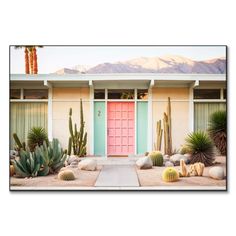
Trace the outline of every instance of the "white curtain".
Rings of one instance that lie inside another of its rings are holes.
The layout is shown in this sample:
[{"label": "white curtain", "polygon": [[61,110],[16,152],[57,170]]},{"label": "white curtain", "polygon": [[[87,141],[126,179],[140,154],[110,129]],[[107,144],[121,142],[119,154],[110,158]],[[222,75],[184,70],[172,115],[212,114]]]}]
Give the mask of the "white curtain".
[{"label": "white curtain", "polygon": [[27,137],[29,130],[33,127],[42,127],[46,129],[47,132],[47,119],[48,107],[47,103],[43,102],[11,102],[10,107],[10,143],[11,149],[16,145],[12,136],[13,133],[17,133],[18,136],[21,141],[23,141],[27,142]]},{"label": "white curtain", "polygon": [[226,103],[195,103],[194,106],[194,129],[195,131],[200,130],[206,131],[207,129],[208,128],[210,115],[216,111],[222,110],[226,110]]}]

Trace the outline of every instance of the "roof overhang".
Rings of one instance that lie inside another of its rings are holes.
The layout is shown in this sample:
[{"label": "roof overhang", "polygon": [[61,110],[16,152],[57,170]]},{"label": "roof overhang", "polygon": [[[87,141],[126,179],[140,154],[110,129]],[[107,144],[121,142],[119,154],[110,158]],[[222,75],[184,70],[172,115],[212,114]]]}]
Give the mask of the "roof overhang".
[{"label": "roof overhang", "polygon": [[131,88],[135,86],[137,88],[148,88],[149,86],[156,87],[190,87],[197,83],[198,85],[207,84],[215,84],[217,83],[222,84],[226,83],[226,74],[160,74],[150,73],[146,74],[144,73],[134,74],[75,74],[71,75],[67,74],[66,75],[46,74],[31,75],[19,74],[14,74],[10,75],[10,83],[12,87],[19,87],[17,86],[26,87],[88,87],[92,86],[95,88],[113,88],[114,86],[117,88]]}]

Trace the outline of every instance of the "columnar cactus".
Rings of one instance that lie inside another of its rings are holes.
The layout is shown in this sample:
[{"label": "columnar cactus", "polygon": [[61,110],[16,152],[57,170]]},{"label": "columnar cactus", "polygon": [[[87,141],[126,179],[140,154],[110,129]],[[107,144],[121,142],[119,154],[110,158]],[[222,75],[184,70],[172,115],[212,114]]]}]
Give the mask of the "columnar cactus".
[{"label": "columnar cactus", "polygon": [[73,149],[73,154],[78,156],[81,157],[86,155],[87,136],[87,132],[84,133],[85,121],[84,123],[83,109],[82,98],[80,101],[80,128],[79,133],[77,129],[77,124],[74,124],[74,128],[73,130],[72,117],[72,108],[70,108],[69,113],[69,128],[70,136],[68,146],[68,152],[69,156],[71,153],[71,149]]},{"label": "columnar cactus", "polygon": [[150,155],[147,155],[151,158],[153,165],[154,166],[163,166],[163,156],[161,152],[159,151],[154,151],[148,154]]},{"label": "columnar cactus", "polygon": [[164,128],[164,146],[165,154],[171,155],[172,151],[172,134],[171,117],[171,106],[170,97],[168,97],[168,101],[167,112],[164,112],[163,124]]},{"label": "columnar cactus", "polygon": [[163,171],[162,175],[162,179],[166,182],[173,182],[178,181],[179,177],[179,175],[176,169],[172,167],[168,167]]}]

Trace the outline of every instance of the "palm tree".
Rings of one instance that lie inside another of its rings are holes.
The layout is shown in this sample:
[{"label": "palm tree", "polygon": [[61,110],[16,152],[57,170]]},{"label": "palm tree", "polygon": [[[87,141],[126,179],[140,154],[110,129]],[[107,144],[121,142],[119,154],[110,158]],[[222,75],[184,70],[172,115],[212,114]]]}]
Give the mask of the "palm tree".
[{"label": "palm tree", "polygon": [[22,46],[15,46],[15,49],[20,49],[24,47],[25,49],[25,73],[28,74],[37,74],[38,72],[37,54],[37,47],[40,48],[44,47],[43,46],[37,45],[26,45]]}]

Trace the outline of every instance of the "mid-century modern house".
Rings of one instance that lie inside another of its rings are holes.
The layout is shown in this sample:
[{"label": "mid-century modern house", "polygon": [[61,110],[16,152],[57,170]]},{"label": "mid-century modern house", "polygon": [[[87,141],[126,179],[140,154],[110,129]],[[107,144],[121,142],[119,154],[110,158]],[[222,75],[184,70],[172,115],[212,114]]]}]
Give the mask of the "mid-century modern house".
[{"label": "mid-century modern house", "polygon": [[10,124],[11,148],[15,145],[11,134],[16,132],[21,140],[27,140],[27,133],[32,126],[42,126],[48,131],[49,139],[58,138],[63,147],[67,148],[69,134],[68,121],[70,106],[73,110],[73,122],[79,123],[80,115],[80,100],[82,97],[86,130],[88,134],[88,140],[87,151],[89,155],[107,156],[112,155],[129,155],[142,154],[153,149],[156,138],[156,122],[163,119],[163,113],[166,111],[168,96],[171,100],[173,148],[179,148],[188,133],[195,130],[206,130],[210,114],[217,110],[226,109],[226,74],[157,74],[153,73],[147,74],[143,73],[135,74],[88,74],[58,75],[54,74],[24,75],[14,74],[10,75]]}]

